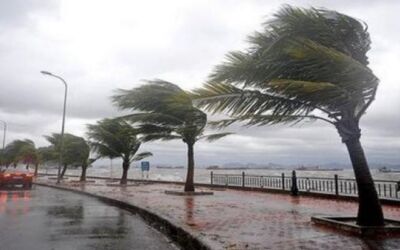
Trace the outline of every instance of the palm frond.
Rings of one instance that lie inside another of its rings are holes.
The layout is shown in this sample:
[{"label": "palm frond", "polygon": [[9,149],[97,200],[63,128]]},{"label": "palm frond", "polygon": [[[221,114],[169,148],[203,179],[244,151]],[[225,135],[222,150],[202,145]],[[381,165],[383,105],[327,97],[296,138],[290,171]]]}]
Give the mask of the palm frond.
[{"label": "palm frond", "polygon": [[135,155],[132,159],[132,161],[139,161],[143,159],[154,155],[150,152],[141,152],[143,153],[139,153]]},{"label": "palm frond", "polygon": [[195,104],[202,108],[212,113],[225,112],[232,116],[240,116],[254,114],[260,114],[264,112],[271,111],[275,113],[287,113],[285,114],[299,113],[306,114],[310,112],[315,108],[309,104],[285,97],[268,93],[264,93],[256,90],[246,90],[240,89],[230,84],[211,82],[206,84],[200,89],[194,90],[193,94],[196,99]]},{"label": "palm frond", "polygon": [[208,141],[208,142],[212,142],[222,138],[229,135],[233,134],[234,133],[226,132],[224,133],[220,133],[205,135],[199,138],[199,140],[204,139]]}]

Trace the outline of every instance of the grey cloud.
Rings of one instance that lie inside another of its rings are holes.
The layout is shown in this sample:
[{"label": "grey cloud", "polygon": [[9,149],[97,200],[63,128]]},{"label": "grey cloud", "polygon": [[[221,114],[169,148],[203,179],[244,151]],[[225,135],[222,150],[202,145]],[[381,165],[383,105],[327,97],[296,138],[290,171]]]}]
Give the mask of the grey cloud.
[{"label": "grey cloud", "polygon": [[[38,145],[46,145],[42,135],[60,131],[63,94],[63,85],[56,80],[39,74],[39,70],[47,70],[63,76],[69,85],[66,131],[84,136],[86,125],[104,117],[114,117],[122,113],[112,106],[109,98],[115,88],[131,88],[140,84],[141,79],[162,78],[180,84],[182,88],[189,89],[201,86],[213,67],[223,59],[226,52],[245,47],[246,36],[260,27],[260,23],[281,5],[283,1],[239,1],[175,3],[180,10],[170,15],[175,20],[171,30],[151,30],[162,35],[149,38],[158,40],[145,42],[147,38],[135,32],[134,26],[129,23],[116,23],[114,27],[100,27],[95,23],[84,24],[88,29],[75,33],[74,26],[69,27],[69,20],[63,20],[61,1],[1,1],[0,4],[0,104],[0,119],[9,121],[9,139],[33,138]],[[400,7],[397,1],[347,1],[293,1],[288,4],[307,6],[322,6],[344,12],[367,22],[372,36],[371,67],[382,81],[376,100],[362,120],[362,141],[370,161],[398,163],[400,159],[400,116],[398,110],[400,106],[400,90],[397,85],[398,58],[400,54],[397,15]],[[237,133],[214,143],[197,142],[195,155],[198,165],[221,164],[225,162],[253,162],[260,163],[273,162],[290,164],[336,162],[349,163],[345,146],[341,142],[334,127],[321,122],[303,123],[293,127],[282,125],[276,126],[247,128],[235,125],[226,129]],[[141,149],[154,152],[153,162],[184,165],[186,161],[185,145],[181,141],[145,143]],[[103,28],[96,38],[105,48],[97,47],[96,40],[92,44],[84,40],[92,37],[88,33],[98,28]],[[158,17],[148,13],[147,22]],[[140,39],[139,45],[129,44]],[[113,33],[115,29],[122,29],[121,33]],[[99,10],[92,9],[94,15]],[[219,119],[220,115],[209,119]],[[140,8],[139,3],[134,6]]]}]

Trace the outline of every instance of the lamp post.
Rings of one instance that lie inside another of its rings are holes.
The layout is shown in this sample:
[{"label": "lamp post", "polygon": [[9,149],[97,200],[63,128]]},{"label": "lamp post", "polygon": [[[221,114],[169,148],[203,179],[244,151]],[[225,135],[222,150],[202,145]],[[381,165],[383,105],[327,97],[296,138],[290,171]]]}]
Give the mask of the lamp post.
[{"label": "lamp post", "polygon": [[60,147],[59,162],[57,178],[57,184],[61,183],[60,182],[61,176],[61,169],[63,157],[62,155],[63,149],[63,139],[64,135],[65,119],[66,109],[67,91],[68,87],[66,81],[61,77],[57,75],[55,75],[47,71],[41,71],[42,74],[49,76],[54,77],[60,80],[64,84],[65,88],[64,102],[63,111],[62,126],[61,130],[60,143]]},{"label": "lamp post", "polygon": [[[5,121],[1,120],[0,121],[1,123],[2,121],[4,129],[3,132],[3,137],[2,150],[2,154],[3,158],[5,156],[5,151],[4,153],[5,147],[6,135],[7,127],[7,123]],[[0,169],[2,165],[2,164],[1,162],[0,165]],[[3,160],[5,159],[1,159]]]},{"label": "lamp post", "polygon": [[4,151],[5,147],[6,135],[7,127],[7,123],[5,121],[1,120],[0,121],[1,122],[2,122],[4,127],[3,134],[3,139],[2,148]]}]

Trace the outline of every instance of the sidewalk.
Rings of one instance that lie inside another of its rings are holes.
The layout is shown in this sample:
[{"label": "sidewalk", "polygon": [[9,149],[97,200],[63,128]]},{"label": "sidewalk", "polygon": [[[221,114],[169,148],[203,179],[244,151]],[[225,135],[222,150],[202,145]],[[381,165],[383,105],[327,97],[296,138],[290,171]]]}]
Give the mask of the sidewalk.
[{"label": "sidewalk", "polygon": [[[399,249],[400,243],[400,238],[393,238],[382,240],[370,240],[339,233],[328,229],[313,225],[309,219],[314,215],[335,215],[354,216],[357,211],[357,203],[349,201],[342,201],[311,197],[293,197],[283,194],[262,193],[224,189],[213,189],[214,195],[196,196],[178,196],[165,194],[164,190],[182,190],[183,186],[168,184],[143,184],[128,187],[106,186],[104,180],[96,180],[95,184],[82,185],[75,183],[64,183],[63,186],[127,202],[156,214],[183,228],[214,249],[307,249],[350,249]],[[394,206],[384,205],[385,217],[400,220],[400,206]],[[41,177],[37,182],[54,183],[54,180],[49,180],[45,177]],[[211,191],[207,188],[197,188],[197,190]]]}]

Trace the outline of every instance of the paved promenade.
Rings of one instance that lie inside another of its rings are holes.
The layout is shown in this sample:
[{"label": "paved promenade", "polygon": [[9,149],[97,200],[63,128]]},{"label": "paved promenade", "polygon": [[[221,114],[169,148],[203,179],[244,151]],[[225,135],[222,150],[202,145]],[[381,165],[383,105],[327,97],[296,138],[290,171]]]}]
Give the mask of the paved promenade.
[{"label": "paved promenade", "polygon": [[[178,196],[165,194],[164,190],[182,190],[183,186],[170,184],[154,184],[144,183],[137,186],[122,187],[118,186],[107,186],[104,180],[96,180],[96,183],[79,184],[66,182],[63,185],[76,189],[120,200],[148,210],[164,218],[186,230],[214,249],[286,249],[290,250],[297,249],[349,249],[400,249],[400,238],[392,238],[381,240],[370,240],[336,232],[313,224],[309,219],[314,215],[336,215],[355,216],[357,209],[357,203],[350,201],[339,201],[327,199],[310,197],[293,197],[283,194],[263,193],[222,189],[212,189],[215,195],[195,196]],[[394,206],[384,205],[385,218],[400,219],[400,206]],[[197,191],[210,191],[210,188],[197,188]],[[38,181],[50,182],[44,177]]]}]

